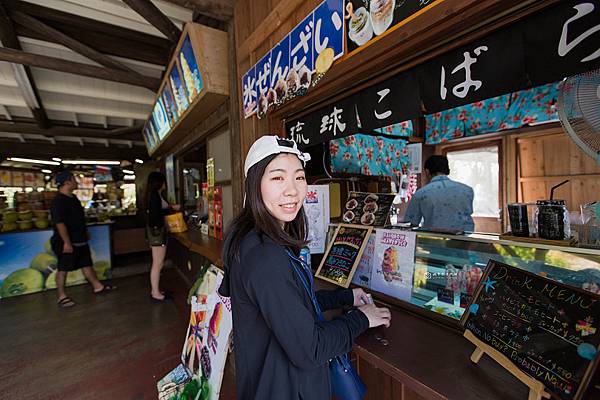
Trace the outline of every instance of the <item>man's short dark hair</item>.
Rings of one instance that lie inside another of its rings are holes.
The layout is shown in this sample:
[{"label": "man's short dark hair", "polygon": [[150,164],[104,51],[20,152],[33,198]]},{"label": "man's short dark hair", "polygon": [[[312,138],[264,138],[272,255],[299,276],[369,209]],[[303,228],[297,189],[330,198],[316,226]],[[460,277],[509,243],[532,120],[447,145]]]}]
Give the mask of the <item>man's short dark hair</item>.
[{"label": "man's short dark hair", "polygon": [[58,172],[55,177],[55,182],[58,188],[62,186],[68,181],[74,177],[72,173],[70,171],[66,170],[61,170],[63,171]]},{"label": "man's short dark hair", "polygon": [[424,166],[425,169],[428,170],[431,175],[439,174],[440,173],[445,175],[449,175],[450,171],[447,157],[442,155],[433,155],[428,158],[425,163]]}]

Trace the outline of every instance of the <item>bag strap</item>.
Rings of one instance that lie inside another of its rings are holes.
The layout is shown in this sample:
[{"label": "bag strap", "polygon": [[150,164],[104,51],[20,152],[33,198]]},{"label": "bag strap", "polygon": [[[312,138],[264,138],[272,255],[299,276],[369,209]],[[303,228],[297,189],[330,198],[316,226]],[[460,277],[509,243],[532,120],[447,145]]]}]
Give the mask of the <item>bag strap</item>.
[{"label": "bag strap", "polygon": [[[287,249],[285,249],[290,259],[290,263],[299,277],[313,304],[318,318],[320,322],[326,321],[317,300],[313,287],[313,280],[310,268],[303,260],[296,257]],[[346,371],[350,370],[352,366],[346,353],[342,355],[333,357],[330,361],[337,359]],[[300,264],[309,278],[310,282],[306,279],[305,275],[299,269],[295,262]]]},{"label": "bag strap", "polygon": [[[322,313],[320,306],[317,301],[315,293],[313,289],[313,282],[312,275],[310,269],[306,263],[302,260],[294,256],[290,251],[286,249],[286,251],[290,259],[290,263],[300,279],[312,302],[316,312],[318,318],[320,322],[325,321],[325,319]],[[304,273],[301,272],[299,268],[296,264],[296,262],[300,264],[304,270]],[[308,280],[307,280],[306,276],[308,276]]]}]

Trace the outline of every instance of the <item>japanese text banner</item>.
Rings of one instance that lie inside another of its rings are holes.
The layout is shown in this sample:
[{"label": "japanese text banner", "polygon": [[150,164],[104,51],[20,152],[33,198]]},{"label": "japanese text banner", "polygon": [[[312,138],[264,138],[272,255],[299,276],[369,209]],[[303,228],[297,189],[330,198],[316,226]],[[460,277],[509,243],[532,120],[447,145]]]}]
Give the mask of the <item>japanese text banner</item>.
[{"label": "japanese text banner", "polygon": [[347,98],[336,103],[322,108],[315,112],[286,124],[286,131],[290,138],[294,139],[297,143],[299,147],[304,148],[337,138],[345,137],[357,133],[358,127],[354,102],[352,98]]},{"label": "japanese text banner", "polygon": [[600,0],[562,2],[558,5],[527,20],[523,25],[527,68],[533,85],[539,85],[559,80],[567,76],[600,68]]},{"label": "japanese text banner", "polygon": [[391,125],[395,123],[418,117],[421,113],[418,81],[414,71],[408,71],[383,82],[372,86],[358,93],[354,98],[362,128],[372,130]]},{"label": "japanese text banner", "polygon": [[514,91],[527,87],[524,51],[521,31],[513,26],[507,30],[501,31],[462,47],[451,51],[417,68],[420,82],[422,99],[427,113],[432,113],[460,106]]}]

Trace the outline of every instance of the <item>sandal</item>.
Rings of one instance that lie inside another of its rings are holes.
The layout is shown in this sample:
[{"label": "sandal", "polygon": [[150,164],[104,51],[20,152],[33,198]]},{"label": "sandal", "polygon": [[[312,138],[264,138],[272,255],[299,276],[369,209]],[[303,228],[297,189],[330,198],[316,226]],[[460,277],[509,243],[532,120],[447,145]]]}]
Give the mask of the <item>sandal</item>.
[{"label": "sandal", "polygon": [[164,298],[162,299],[155,298],[154,296],[150,295],[150,298],[153,303],[158,304],[169,302],[170,302],[174,300],[173,296],[172,296],[168,294],[164,294]]},{"label": "sandal", "polygon": [[67,308],[75,306],[76,304],[73,300],[68,297],[65,297],[57,301],[57,306],[60,308]]},{"label": "sandal", "polygon": [[99,295],[109,293],[117,290],[117,287],[112,285],[105,284],[102,289],[98,291],[94,291],[94,294]]}]

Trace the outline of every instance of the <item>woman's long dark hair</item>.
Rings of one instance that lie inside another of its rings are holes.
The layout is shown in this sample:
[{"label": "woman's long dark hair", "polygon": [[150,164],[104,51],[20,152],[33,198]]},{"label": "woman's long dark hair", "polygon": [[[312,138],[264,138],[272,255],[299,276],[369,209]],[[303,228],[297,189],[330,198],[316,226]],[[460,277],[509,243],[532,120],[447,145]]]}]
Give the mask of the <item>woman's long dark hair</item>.
[{"label": "woman's long dark hair", "polygon": [[152,171],[148,176],[145,194],[144,205],[147,209],[150,198],[150,194],[154,192],[158,193],[160,197],[160,191],[166,181],[166,177],[162,172],[156,171]]},{"label": "woman's long dark hair", "polygon": [[240,250],[242,241],[249,232],[254,229],[261,235],[267,236],[277,243],[291,248],[295,253],[299,253],[300,249],[307,244],[307,224],[303,206],[299,211],[294,220],[285,224],[283,231],[279,222],[268,211],[263,200],[261,190],[261,180],[268,164],[280,154],[274,154],[262,160],[250,168],[245,183],[245,201],[244,208],[232,222],[226,233],[222,254],[222,259],[227,267],[240,260]]}]

